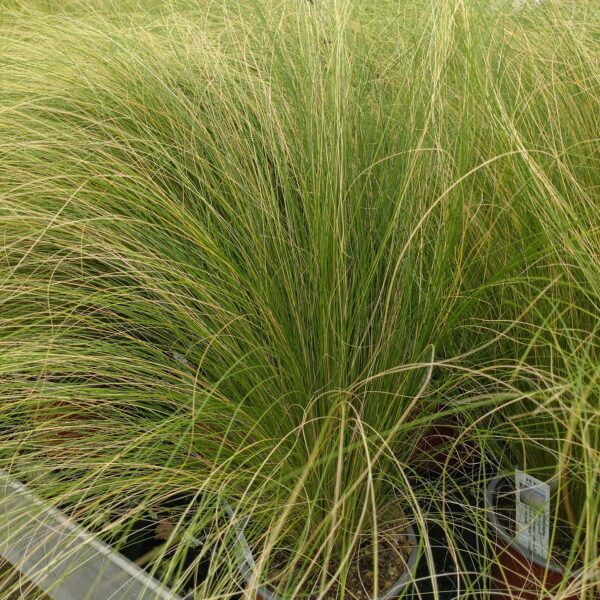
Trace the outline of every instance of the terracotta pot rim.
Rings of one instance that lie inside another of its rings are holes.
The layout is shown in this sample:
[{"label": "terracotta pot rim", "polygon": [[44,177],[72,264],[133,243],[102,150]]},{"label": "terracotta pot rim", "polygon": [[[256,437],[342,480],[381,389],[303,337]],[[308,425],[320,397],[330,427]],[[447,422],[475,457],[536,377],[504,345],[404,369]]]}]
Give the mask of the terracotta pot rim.
[{"label": "terracotta pot rim", "polygon": [[567,572],[562,566],[550,558],[546,561],[532,552],[526,547],[516,542],[514,538],[500,523],[495,508],[495,504],[496,490],[501,482],[509,478],[509,474],[494,476],[488,483],[484,497],[484,501],[487,519],[496,534],[510,549],[524,557],[524,559],[539,566],[544,569],[558,574],[564,577],[570,577],[575,574]]}]

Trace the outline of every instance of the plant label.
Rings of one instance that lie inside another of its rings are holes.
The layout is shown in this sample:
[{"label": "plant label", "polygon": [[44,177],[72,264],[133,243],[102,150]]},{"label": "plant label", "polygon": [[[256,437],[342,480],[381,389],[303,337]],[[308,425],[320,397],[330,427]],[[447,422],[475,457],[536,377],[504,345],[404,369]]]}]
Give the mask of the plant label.
[{"label": "plant label", "polygon": [[548,560],[549,548],[550,508],[550,488],[548,484],[529,475],[522,471],[515,469],[516,504],[516,541],[522,546],[528,548],[530,552],[534,553],[544,560]]}]

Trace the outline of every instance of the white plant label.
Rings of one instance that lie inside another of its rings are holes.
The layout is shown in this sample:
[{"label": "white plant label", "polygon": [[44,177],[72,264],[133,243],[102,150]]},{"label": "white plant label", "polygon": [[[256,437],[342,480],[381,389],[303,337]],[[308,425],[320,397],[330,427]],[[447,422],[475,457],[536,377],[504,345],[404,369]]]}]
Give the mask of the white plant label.
[{"label": "white plant label", "polygon": [[550,510],[550,489],[549,485],[517,469],[515,473],[516,503],[516,541],[544,560],[548,560],[549,548]]}]

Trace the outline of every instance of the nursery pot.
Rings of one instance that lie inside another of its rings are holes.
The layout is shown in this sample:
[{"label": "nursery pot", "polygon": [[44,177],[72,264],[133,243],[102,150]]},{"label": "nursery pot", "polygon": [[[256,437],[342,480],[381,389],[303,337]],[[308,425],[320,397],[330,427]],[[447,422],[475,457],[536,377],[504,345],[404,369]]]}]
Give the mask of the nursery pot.
[{"label": "nursery pot", "polygon": [[[419,539],[413,527],[409,525],[406,530],[406,534],[412,543],[413,548],[406,562],[406,567],[405,571],[395,583],[387,590],[385,590],[383,594],[379,595],[377,600],[395,600],[401,596],[403,592],[407,591],[413,579],[421,552],[421,548],[419,544]],[[253,553],[248,544],[243,532],[243,527],[234,525],[236,532],[235,548],[238,560],[239,571],[247,586],[251,584],[254,572],[256,567]],[[268,586],[260,586],[256,593],[256,600],[285,600],[280,596]],[[230,515],[233,516],[233,511],[227,504],[226,508]]]},{"label": "nursery pot", "polygon": [[428,475],[439,476],[445,473],[453,476],[468,475],[472,474],[479,462],[475,444],[471,441],[467,440],[456,443],[463,429],[458,419],[450,419],[433,425],[427,429],[417,443],[410,459],[417,465],[419,470]]},{"label": "nursery pot", "polygon": [[[485,506],[487,518],[494,537],[492,542],[496,555],[496,559],[493,564],[491,575],[493,590],[491,597],[495,599],[503,599],[538,600],[544,594],[550,591],[572,575],[568,573],[557,563],[550,559],[545,561],[527,548],[516,542],[515,538],[507,528],[502,525],[497,512],[498,495],[503,484],[508,479],[502,475],[492,479],[487,486],[485,497]],[[580,598],[580,593],[560,597],[564,600],[576,600]]]},{"label": "nursery pot", "polygon": [[40,406],[33,412],[32,417],[33,424],[39,431],[38,438],[47,450],[57,447],[61,447],[61,452],[66,452],[70,445],[96,431],[98,426],[94,424],[94,417],[90,412],[77,414],[70,412],[68,403],[56,401],[46,406]]}]

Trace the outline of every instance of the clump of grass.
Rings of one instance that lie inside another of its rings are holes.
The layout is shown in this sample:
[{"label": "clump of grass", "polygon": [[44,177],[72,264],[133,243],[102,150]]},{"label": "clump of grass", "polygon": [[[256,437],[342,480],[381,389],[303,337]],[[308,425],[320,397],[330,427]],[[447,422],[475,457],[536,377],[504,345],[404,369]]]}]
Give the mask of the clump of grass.
[{"label": "clump of grass", "polygon": [[[220,507],[226,498],[247,526],[248,537],[262,552],[255,583],[268,576],[270,552],[285,545],[299,568],[280,587],[298,593],[306,581],[317,581],[323,592],[344,577],[361,536],[377,534],[377,511],[400,497],[405,521],[423,519],[408,477],[416,441],[441,409],[468,417],[480,401],[457,401],[504,363],[528,362],[545,319],[533,310],[545,292],[574,295],[583,308],[573,319],[587,332],[597,331],[599,272],[593,257],[598,234],[598,132],[597,15],[552,5],[518,16],[483,9],[479,3],[416,3],[407,8],[384,2],[379,12],[345,2],[285,4],[250,2],[235,10],[226,3],[197,7],[138,3],[131,12],[90,9],[76,3],[54,14],[15,4],[1,20],[0,201],[2,236],[0,279],[1,410],[6,428],[0,449],[2,462],[87,520],[101,504],[130,515],[174,493],[201,492],[205,516],[200,524],[222,542],[227,536]],[[234,564],[224,549],[221,570],[205,583],[205,596],[235,588]],[[553,358],[542,353],[532,365],[541,372]],[[514,334],[527,312],[532,322]],[[569,385],[576,373],[559,374]]]}]

